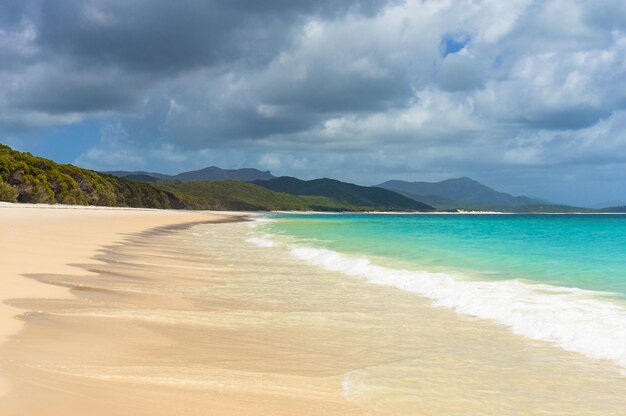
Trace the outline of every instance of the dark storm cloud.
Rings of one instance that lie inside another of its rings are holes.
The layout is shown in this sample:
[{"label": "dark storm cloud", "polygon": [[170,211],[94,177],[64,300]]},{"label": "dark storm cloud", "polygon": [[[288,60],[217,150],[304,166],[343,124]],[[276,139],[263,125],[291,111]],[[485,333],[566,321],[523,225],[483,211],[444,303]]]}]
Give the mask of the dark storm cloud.
[{"label": "dark storm cloud", "polygon": [[581,176],[603,163],[626,165],[626,7],[623,1],[543,0],[488,1],[358,0],[6,0],[0,2],[0,139],[19,137],[19,131],[98,120],[103,126],[100,142],[76,160],[91,168],[160,168],[161,163],[181,171],[180,163],[202,167],[209,163],[230,167],[252,165],[309,178],[322,173],[364,183],[381,182],[390,172],[411,179],[440,179],[453,175],[485,175],[487,170],[507,173],[518,181],[532,168]]},{"label": "dark storm cloud", "polygon": [[[6,32],[22,40],[30,32],[33,38],[19,51],[0,47],[0,57],[4,57],[0,70],[11,68],[14,79],[19,74],[20,81],[14,83],[9,99],[17,107],[52,113],[66,112],[124,111],[143,99],[142,94],[149,88],[176,75],[200,68],[218,67],[223,71],[249,71],[268,62],[293,42],[294,32],[303,21],[314,17],[336,19],[347,13],[372,15],[386,3],[381,1],[291,1],[171,0],[36,1],[6,1],[0,7],[0,23]],[[19,69],[19,61],[27,67]]]},{"label": "dark storm cloud", "polygon": [[[209,147],[226,147],[242,140],[259,139],[274,134],[287,134],[309,129],[319,121],[318,117],[291,106],[277,110],[275,106],[258,104],[257,96],[244,95],[228,96],[232,81],[225,75],[214,75],[204,73],[194,74],[175,82],[166,89],[157,89],[151,92],[142,106],[141,116],[135,117],[127,117],[124,121],[125,129],[135,142],[148,145],[151,141],[176,137],[175,143],[186,149],[201,149]],[[197,83],[202,83],[203,88],[197,89]]]},{"label": "dark storm cloud", "polygon": [[13,28],[19,25],[24,18],[34,11],[33,2],[18,0],[7,0],[0,2],[0,24],[5,30]]},{"label": "dark storm cloud", "polygon": [[288,88],[281,87],[280,79],[265,79],[257,90],[260,96],[270,103],[282,106],[298,106],[303,112],[322,113],[376,111],[384,110],[397,106],[403,106],[414,96],[406,71],[391,67],[389,73],[373,77],[350,71],[347,63],[337,68],[325,65],[311,66],[306,77],[291,82]]},{"label": "dark storm cloud", "polygon": [[36,71],[30,78],[27,84],[21,85],[11,92],[11,98],[13,105],[17,108],[32,110],[53,114],[72,113],[87,113],[96,111],[112,109],[121,110],[132,110],[130,104],[139,100],[144,89],[151,84],[151,79],[104,68],[86,71],[61,68],[49,68],[42,72]]},{"label": "dark storm cloud", "polygon": [[586,128],[594,125],[602,119],[607,117],[612,113],[608,109],[604,109],[591,107],[575,107],[551,111],[547,111],[530,115],[522,120],[526,124],[533,125],[538,128],[552,130],[576,130]]},{"label": "dark storm cloud", "polygon": [[88,2],[77,0],[43,2],[39,15],[40,43],[51,52],[69,55],[73,59],[82,60],[90,64],[108,64],[146,72],[172,72],[192,69],[198,66],[212,66],[242,60],[248,65],[265,62],[291,41],[291,30],[304,17],[315,15],[335,17],[349,11],[372,12],[381,6],[379,1],[292,1],[172,0],[112,0]]}]

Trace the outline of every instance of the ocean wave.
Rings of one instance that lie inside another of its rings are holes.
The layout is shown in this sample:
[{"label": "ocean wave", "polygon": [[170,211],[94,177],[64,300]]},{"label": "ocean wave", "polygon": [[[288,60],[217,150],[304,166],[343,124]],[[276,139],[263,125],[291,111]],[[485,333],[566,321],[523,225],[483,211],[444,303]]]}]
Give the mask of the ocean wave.
[{"label": "ocean wave", "polygon": [[252,236],[245,240],[246,242],[254,244],[261,247],[273,247],[275,243],[271,240],[267,238],[255,236]]},{"label": "ocean wave", "polygon": [[580,289],[528,283],[517,280],[503,281],[475,281],[465,280],[446,273],[394,269],[373,264],[367,257],[350,257],[328,249],[297,246],[290,248],[290,253],[297,258],[329,270],[360,277],[371,283],[391,286],[427,297],[440,306],[450,308],[462,314],[491,320],[507,326],[512,332],[532,339],[552,342],[566,350],[581,353],[593,358],[608,360],[626,368],[626,309],[609,299],[610,294]]}]

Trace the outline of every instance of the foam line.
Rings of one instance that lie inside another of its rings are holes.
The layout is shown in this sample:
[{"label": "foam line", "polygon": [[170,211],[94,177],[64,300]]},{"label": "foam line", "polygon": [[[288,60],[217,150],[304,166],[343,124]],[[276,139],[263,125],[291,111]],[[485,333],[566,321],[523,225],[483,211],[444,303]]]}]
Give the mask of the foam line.
[{"label": "foam line", "polygon": [[626,309],[608,298],[608,294],[580,289],[527,283],[516,280],[504,281],[472,281],[460,279],[447,273],[439,273],[393,269],[372,264],[367,257],[349,257],[331,250],[306,247],[296,247],[289,250],[295,257],[326,269],[364,278],[371,283],[391,286],[422,295],[435,301],[437,305],[453,309],[463,314],[492,320],[507,326],[515,333],[534,339],[552,342],[566,350],[581,353],[593,358],[610,360],[626,369]]}]

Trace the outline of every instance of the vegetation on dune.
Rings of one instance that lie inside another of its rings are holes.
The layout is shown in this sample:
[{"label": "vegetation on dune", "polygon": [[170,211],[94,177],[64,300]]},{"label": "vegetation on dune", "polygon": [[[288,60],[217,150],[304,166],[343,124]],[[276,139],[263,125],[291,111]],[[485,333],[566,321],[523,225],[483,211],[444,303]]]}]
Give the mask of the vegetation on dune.
[{"label": "vegetation on dune", "polygon": [[65,164],[59,164],[47,159],[34,156],[29,153],[17,152],[6,146],[0,144],[0,200],[12,202],[82,205],[163,208],[182,208],[183,204],[172,194],[165,191],[156,189],[148,184],[111,176]]},{"label": "vegetation on dune", "polygon": [[19,194],[19,192],[17,188],[7,183],[0,180],[0,201],[9,202],[17,202],[17,198]]}]

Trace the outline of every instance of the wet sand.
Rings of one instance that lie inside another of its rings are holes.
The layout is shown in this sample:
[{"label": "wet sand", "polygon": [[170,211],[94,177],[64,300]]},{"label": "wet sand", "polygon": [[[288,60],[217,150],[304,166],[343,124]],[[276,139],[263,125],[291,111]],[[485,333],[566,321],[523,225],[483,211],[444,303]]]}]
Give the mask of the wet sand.
[{"label": "wet sand", "polygon": [[33,284],[52,288],[56,294],[71,290],[71,297],[42,299],[42,295],[10,301],[13,306],[27,312],[21,315],[22,330],[1,346],[0,365],[13,389],[0,400],[0,415],[319,415],[623,415],[626,408],[626,379],[618,367],[512,334],[500,326],[435,307],[419,296],[319,269],[289,256],[286,250],[276,247],[260,247],[245,242],[251,229],[245,222],[155,228],[149,231],[127,231],[121,244],[110,244],[89,261],[77,259],[78,267],[41,268],[27,272]]}]

